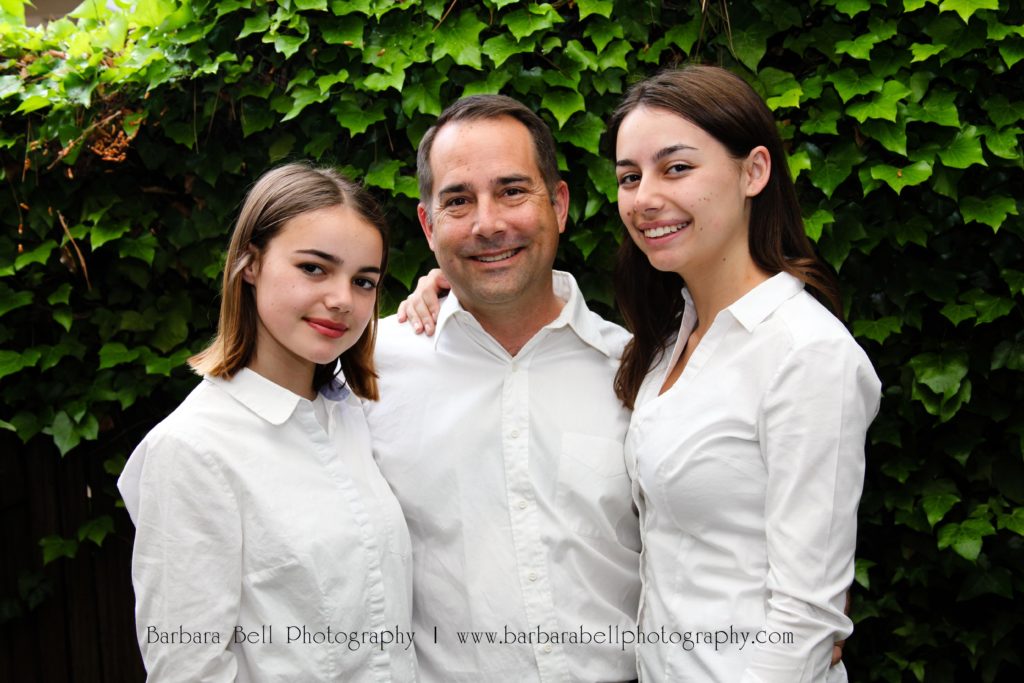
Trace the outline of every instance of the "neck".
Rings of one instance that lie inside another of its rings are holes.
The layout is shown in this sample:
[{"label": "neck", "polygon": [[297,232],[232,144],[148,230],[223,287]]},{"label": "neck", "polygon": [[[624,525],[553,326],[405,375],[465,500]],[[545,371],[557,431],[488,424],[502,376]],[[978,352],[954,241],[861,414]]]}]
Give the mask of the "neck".
[{"label": "neck", "polygon": [[[316,392],[313,388],[313,377],[315,368],[312,362],[297,358],[284,353],[275,353],[273,345],[257,343],[257,349],[247,367],[267,379],[292,392],[309,400],[313,400],[316,396]],[[260,346],[264,347],[264,352],[260,352]]]},{"label": "neck", "polygon": [[487,333],[491,335],[510,355],[514,356],[545,326],[557,318],[565,303],[554,294],[552,289],[539,302],[534,301],[527,305],[518,302],[506,306],[466,307],[467,311],[473,315]]},{"label": "neck", "polygon": [[697,315],[697,323],[696,330],[701,334],[709,328],[718,313],[734,303],[771,276],[754,263],[748,252],[744,248],[743,253],[733,258],[728,257],[713,265],[703,265],[698,268],[693,268],[694,274],[681,273],[693,300]]}]

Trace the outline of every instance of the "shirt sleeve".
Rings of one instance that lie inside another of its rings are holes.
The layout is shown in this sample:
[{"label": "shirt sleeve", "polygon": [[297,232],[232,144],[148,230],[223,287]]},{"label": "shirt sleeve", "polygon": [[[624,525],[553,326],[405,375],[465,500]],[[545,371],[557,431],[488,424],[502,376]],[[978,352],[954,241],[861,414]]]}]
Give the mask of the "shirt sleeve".
[{"label": "shirt sleeve", "polygon": [[742,680],[747,683],[826,681],[834,639],[849,636],[853,624],[843,612],[845,594],[853,579],[857,509],[863,485],[865,434],[879,407],[880,384],[865,354],[850,337],[813,343],[793,350],[781,366],[763,400],[758,426],[761,446],[768,473],[765,512],[768,570],[765,633]]},{"label": "shirt sleeve", "polygon": [[136,528],[131,571],[136,595],[136,629],[141,651],[150,681],[235,681],[237,670],[235,655],[228,649],[238,617],[241,589],[241,528],[239,507],[223,473],[208,453],[174,435],[149,435],[131,456],[118,483]]}]

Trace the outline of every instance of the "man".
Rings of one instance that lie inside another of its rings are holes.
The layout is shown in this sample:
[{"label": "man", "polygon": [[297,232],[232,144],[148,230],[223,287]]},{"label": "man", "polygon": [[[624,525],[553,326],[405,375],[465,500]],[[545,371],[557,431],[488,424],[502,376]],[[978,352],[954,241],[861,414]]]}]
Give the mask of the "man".
[{"label": "man", "polygon": [[559,178],[552,136],[543,121],[520,103],[504,96],[475,96],[449,106],[424,137],[419,150],[420,224],[453,291],[441,308],[434,337],[419,336],[392,317],[380,325],[377,355],[382,402],[366,406],[376,457],[405,512],[412,539],[414,566],[414,627],[423,681],[625,681],[636,677],[633,647],[622,635],[634,628],[639,592],[639,533],[621,448],[630,416],[613,396],[612,381],[627,333],[589,311],[571,275],[552,271],[559,235],[565,228],[569,201],[567,185]]}]

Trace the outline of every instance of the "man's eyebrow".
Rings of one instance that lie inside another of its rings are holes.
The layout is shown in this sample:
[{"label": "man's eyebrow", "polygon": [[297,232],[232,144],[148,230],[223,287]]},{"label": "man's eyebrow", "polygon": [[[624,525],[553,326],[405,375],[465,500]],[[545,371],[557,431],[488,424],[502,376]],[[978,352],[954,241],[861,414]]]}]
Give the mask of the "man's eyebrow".
[{"label": "man's eyebrow", "polygon": [[[677,144],[665,147],[659,150],[654,156],[654,161],[659,161],[670,155],[679,151],[688,150],[697,151],[695,147],[683,144]],[[619,159],[615,163],[616,167],[637,166],[636,162],[630,159]]]},{"label": "man's eyebrow", "polygon": [[448,194],[453,194],[464,193],[469,189],[469,185],[466,183],[456,183],[442,188],[437,193],[439,197]]},{"label": "man's eyebrow", "polygon": [[532,180],[531,176],[520,174],[516,174],[512,175],[499,177],[496,182],[496,185],[501,186],[512,184],[515,184],[527,182],[531,182]]},{"label": "man's eyebrow", "polygon": [[334,264],[339,264],[343,261],[335,255],[315,249],[302,249],[300,250],[296,250],[294,253],[311,255]]}]

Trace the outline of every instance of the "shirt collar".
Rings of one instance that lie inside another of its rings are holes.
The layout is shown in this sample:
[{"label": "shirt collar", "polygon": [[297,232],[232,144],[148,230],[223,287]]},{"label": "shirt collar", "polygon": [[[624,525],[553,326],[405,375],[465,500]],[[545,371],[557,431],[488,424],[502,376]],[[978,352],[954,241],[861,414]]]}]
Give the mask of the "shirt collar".
[{"label": "shirt collar", "polygon": [[764,281],[731,305],[727,309],[736,320],[749,332],[753,331],[755,327],[768,317],[783,303],[802,291],[804,287],[804,283],[794,276],[783,271]]},{"label": "shirt collar", "polygon": [[[552,282],[555,295],[565,303],[557,318],[544,327],[554,329],[568,325],[581,340],[607,356],[612,358],[613,354],[601,333],[597,317],[589,311],[577,283],[571,274],[562,271],[552,270]],[[472,316],[460,305],[454,291],[443,302],[439,311],[433,343],[435,347],[448,321],[457,314]]]},{"label": "shirt collar", "polygon": [[272,425],[281,425],[291,416],[302,397],[247,368],[242,368],[230,379],[206,375],[204,379],[219,387],[253,412]]}]

